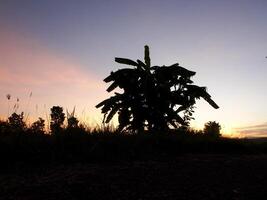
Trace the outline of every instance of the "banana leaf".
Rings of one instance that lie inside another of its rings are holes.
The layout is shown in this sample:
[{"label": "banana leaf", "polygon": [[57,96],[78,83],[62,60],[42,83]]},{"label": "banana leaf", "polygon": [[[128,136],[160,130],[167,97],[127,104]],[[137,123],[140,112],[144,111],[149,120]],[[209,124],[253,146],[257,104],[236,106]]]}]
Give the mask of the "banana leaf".
[{"label": "banana leaf", "polygon": [[103,81],[107,83],[111,81],[113,81],[114,77],[114,72],[112,71],[109,76],[104,79]]},{"label": "banana leaf", "polygon": [[109,98],[103,101],[97,105],[96,104],[96,108],[102,107],[102,113],[108,112],[111,108],[119,102],[122,97],[121,95],[117,93],[116,95]]},{"label": "banana leaf", "polygon": [[125,64],[134,66],[138,66],[138,62],[137,64],[135,61],[125,58],[120,58],[116,57],[115,60],[115,62],[117,62],[121,64]]},{"label": "banana leaf", "polygon": [[126,69],[120,69],[115,72],[111,72],[111,74],[103,80],[105,81],[103,82],[107,82],[105,83],[116,80],[120,80],[123,77],[132,76],[134,73],[135,75],[135,73],[134,69],[124,68]]},{"label": "banana leaf", "polygon": [[217,109],[220,107],[210,98],[204,98],[213,108]]},{"label": "banana leaf", "polygon": [[107,102],[111,99],[105,99],[105,100],[101,102],[94,107],[98,108],[104,106],[106,103]]},{"label": "banana leaf", "polygon": [[213,108],[217,109],[220,107],[211,99],[211,95],[207,93],[206,89],[205,87],[201,87],[194,85],[189,85],[188,87],[188,91],[189,93],[193,93],[198,96],[201,97],[209,103]]},{"label": "banana leaf", "polygon": [[188,107],[189,106],[185,106],[183,105],[179,107],[176,111],[178,113],[187,109]]},{"label": "banana leaf", "polygon": [[106,118],[105,123],[109,123],[112,118],[117,112],[120,108],[120,105],[118,104],[111,109],[113,110],[111,110]]},{"label": "banana leaf", "polygon": [[169,123],[176,129],[178,128],[176,124],[172,119]]},{"label": "banana leaf", "polygon": [[197,73],[192,71],[191,71],[184,68],[178,65],[180,64],[176,63],[170,66],[163,67],[163,71],[164,69],[167,73],[171,73],[172,75],[174,74],[178,76],[189,77],[193,76]]},{"label": "banana leaf", "polygon": [[170,108],[168,108],[167,117],[168,122],[171,122],[171,120],[173,124],[174,121],[172,120],[174,120],[180,124],[185,125],[185,121],[179,116],[179,114],[172,109]]},{"label": "banana leaf", "polygon": [[150,68],[148,67],[147,66],[147,65],[141,61],[139,60],[137,60],[138,66],[137,67],[143,70],[146,70]]},{"label": "banana leaf", "polygon": [[116,88],[117,86],[118,88],[118,84],[117,81],[114,81],[107,89],[107,90],[105,91],[110,92]]}]

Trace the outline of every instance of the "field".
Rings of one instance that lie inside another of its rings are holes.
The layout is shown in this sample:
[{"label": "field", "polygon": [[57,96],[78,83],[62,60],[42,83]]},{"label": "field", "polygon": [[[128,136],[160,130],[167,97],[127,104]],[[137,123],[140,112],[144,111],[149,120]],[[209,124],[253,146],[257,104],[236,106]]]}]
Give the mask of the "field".
[{"label": "field", "polygon": [[155,134],[150,133],[139,135],[118,134],[111,132],[86,133],[82,132],[70,132],[66,131],[56,135],[26,133],[1,135],[0,140],[1,165],[0,169],[0,199],[20,200],[85,199],[264,199],[267,194],[267,139],[242,139],[214,138],[196,134],[183,132],[177,133]]},{"label": "field", "polygon": [[23,167],[1,172],[0,179],[0,199],[14,199],[26,200],[37,199],[41,200],[64,199],[173,199],[264,199],[267,194],[267,155],[257,155],[253,154],[247,155],[237,154],[233,155],[225,154],[183,154],[175,156],[160,156],[157,158],[151,159],[105,162],[54,164],[49,164],[43,165],[33,168]]}]

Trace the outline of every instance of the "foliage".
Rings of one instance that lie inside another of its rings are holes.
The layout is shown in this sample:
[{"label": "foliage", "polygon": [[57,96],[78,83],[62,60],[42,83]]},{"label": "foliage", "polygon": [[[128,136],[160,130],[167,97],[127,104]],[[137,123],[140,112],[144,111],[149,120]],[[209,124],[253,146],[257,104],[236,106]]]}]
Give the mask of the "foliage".
[{"label": "foliage", "polygon": [[0,134],[6,133],[9,128],[8,122],[0,120]]},{"label": "foliage", "polygon": [[[267,144],[266,140],[255,143],[249,140],[237,139],[231,139],[220,137],[207,137],[200,131],[195,130],[191,128],[182,128],[168,130],[162,134],[146,134],[129,134],[126,132],[117,133],[111,126],[103,126],[96,129],[85,129],[81,125],[76,126],[64,127],[63,123],[65,116],[62,108],[58,106],[54,106],[51,110],[51,116],[53,116],[53,122],[58,124],[60,128],[59,132],[51,132],[57,134],[44,134],[44,121],[41,117],[35,122],[31,126],[27,127],[24,122],[23,114],[12,114],[7,121],[0,121],[0,149],[2,165],[0,167],[15,165],[18,163],[33,163],[37,164],[61,162],[65,163],[77,161],[87,162],[98,161],[130,159],[150,159],[176,155],[182,153],[267,153]],[[213,122],[209,122],[207,127],[215,127],[210,124],[220,124]],[[67,119],[75,115],[67,113]],[[211,129],[204,129],[205,132]],[[214,134],[214,131],[209,132]]]},{"label": "foliage", "polygon": [[41,118],[40,117],[37,121],[33,122],[30,128],[30,131],[35,134],[44,134],[45,132],[45,120]]},{"label": "foliage", "polygon": [[18,132],[19,131],[24,131],[26,127],[26,125],[24,121],[24,113],[22,112],[21,114],[13,113],[8,119],[8,124],[11,130]]},{"label": "foliage", "polygon": [[155,131],[165,131],[171,128],[177,128],[181,126],[188,126],[193,114],[193,107],[196,102],[196,99],[203,98],[214,108],[219,108],[217,104],[212,100],[205,87],[201,87],[192,84],[191,77],[195,75],[195,72],[186,69],[182,67],[177,63],[170,66],[151,66],[151,63],[149,53],[149,47],[145,45],[145,61],[143,62],[139,60],[135,61],[124,58],[114,58],[117,63],[133,66],[130,68],[126,68],[120,69],[112,73],[103,80],[107,83],[112,82],[106,91],[110,92],[118,87],[122,89],[123,93],[115,92],[115,95],[103,101],[96,106],[98,108],[102,107],[101,109],[104,116],[103,122],[109,123],[115,114],[118,113],[119,131],[124,130],[130,130],[139,132],[143,132],[144,130]]},{"label": "foliage", "polygon": [[77,118],[73,116],[74,117],[70,117],[66,120],[68,121],[68,125],[67,128],[78,128],[78,124],[79,122]]},{"label": "foliage", "polygon": [[33,163],[38,164],[76,162],[74,161],[83,162],[103,161],[116,160],[131,160],[167,158],[171,159],[182,153],[217,153],[267,153],[267,142],[261,143],[253,143],[249,140],[222,138],[206,137],[191,130],[186,131],[182,129],[176,130],[172,130],[163,134],[129,134],[125,133],[117,134],[113,132],[107,132],[103,130],[102,132],[84,132],[74,129],[70,133],[70,129],[63,129],[60,135],[51,134],[29,134],[26,131],[19,134],[11,134],[8,131],[0,136],[0,148],[2,164],[0,168],[6,165],[20,163]]},{"label": "foliage", "polygon": [[219,137],[221,136],[220,132],[221,128],[220,124],[215,121],[210,121],[206,123],[205,123],[203,132],[204,132],[205,135],[213,137]]},{"label": "foliage", "polygon": [[59,133],[62,129],[63,124],[65,119],[65,114],[63,112],[63,108],[59,106],[53,106],[51,109],[51,115],[50,113],[51,118],[50,127],[52,133],[55,134]]},{"label": "foliage", "polygon": [[80,127],[78,125],[79,122],[78,119],[74,116],[75,114],[75,106],[73,110],[70,114],[67,109],[67,128],[70,129],[76,128]]}]

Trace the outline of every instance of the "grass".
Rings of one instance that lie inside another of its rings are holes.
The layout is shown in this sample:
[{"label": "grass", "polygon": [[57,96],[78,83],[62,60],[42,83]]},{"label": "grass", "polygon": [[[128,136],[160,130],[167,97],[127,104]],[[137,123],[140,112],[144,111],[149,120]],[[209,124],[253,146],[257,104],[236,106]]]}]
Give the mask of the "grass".
[{"label": "grass", "polygon": [[187,131],[183,130],[160,133],[131,134],[119,133],[113,130],[99,128],[86,130],[87,129],[64,129],[55,134],[37,134],[28,130],[20,131],[1,132],[0,139],[0,154],[1,158],[0,173],[0,199],[55,199],[55,197],[62,199],[166,199],[262,199],[266,196],[266,166],[267,140],[256,140],[207,137],[192,130]]},{"label": "grass", "polygon": [[206,153],[210,154],[214,153],[231,154],[263,154],[267,153],[267,140],[260,142],[258,140],[221,138],[213,138],[198,134],[193,134],[192,131],[180,131],[158,134],[152,133],[136,134],[116,133],[115,131],[103,130],[97,130],[71,129],[73,130],[63,129],[60,133],[54,134],[33,134],[28,130],[17,132],[1,132],[0,139],[0,145],[1,167],[8,167],[25,163],[29,165],[59,162],[59,163],[78,162],[98,162],[120,160],[142,160],[146,159],[169,158],[173,156],[177,156],[184,153]]},{"label": "grass", "polygon": [[[32,165],[51,163],[96,162],[100,162],[124,160],[142,160],[163,158],[170,159],[175,156],[186,153],[202,153],[211,154],[215,153],[230,154],[263,154],[267,153],[267,139],[244,139],[217,137],[205,135],[202,131],[198,131],[191,129],[181,129],[158,133],[152,132],[145,132],[141,134],[135,134],[127,132],[117,132],[113,126],[107,126],[87,127],[72,119],[72,126],[60,124],[56,132],[45,131],[45,125],[41,118],[31,125],[26,125],[23,114],[14,114],[5,121],[0,121],[0,149],[1,163],[0,168],[5,168],[27,164]],[[53,122],[57,119],[47,119],[48,122]],[[61,117],[61,111],[55,115]],[[70,116],[76,119],[74,113]],[[67,121],[70,122],[68,117]]]}]

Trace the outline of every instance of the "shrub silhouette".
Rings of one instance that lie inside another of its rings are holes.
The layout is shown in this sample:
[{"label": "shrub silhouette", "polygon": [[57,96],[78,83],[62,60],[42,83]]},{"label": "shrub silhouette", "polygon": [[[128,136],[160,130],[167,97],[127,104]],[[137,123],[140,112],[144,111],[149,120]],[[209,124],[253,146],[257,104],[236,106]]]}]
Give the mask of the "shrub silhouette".
[{"label": "shrub silhouette", "polygon": [[210,121],[206,123],[205,123],[203,131],[205,135],[213,137],[219,137],[221,136],[220,132],[221,128],[220,124],[215,121]]},{"label": "shrub silhouette", "polygon": [[37,121],[33,122],[31,126],[30,127],[30,132],[34,133],[35,134],[44,134],[45,132],[45,120],[41,118],[40,117]]},{"label": "shrub silhouette", "polygon": [[18,132],[25,131],[26,127],[26,125],[24,121],[24,113],[22,112],[21,114],[13,113],[8,119],[8,123],[9,127],[12,132]]},{"label": "shrub silhouette", "polygon": [[0,133],[1,135],[6,133],[9,128],[9,126],[8,122],[0,120]]},{"label": "shrub silhouette", "polygon": [[73,110],[70,114],[67,109],[67,129],[74,129],[80,127],[78,126],[79,120],[74,116],[75,112],[75,106]]},{"label": "shrub silhouette", "polygon": [[151,66],[151,63],[149,53],[149,47],[145,45],[145,62],[138,60],[136,62],[132,60],[124,58],[114,58],[117,63],[129,65],[133,67],[120,69],[112,73],[103,80],[107,83],[112,82],[106,91],[110,92],[118,87],[122,89],[123,93],[115,92],[115,95],[103,101],[95,106],[98,108],[102,107],[101,109],[104,116],[103,122],[108,124],[115,114],[118,113],[119,131],[128,130],[139,132],[143,132],[144,130],[155,131],[163,131],[172,128],[178,128],[182,126],[188,126],[191,119],[192,119],[193,109],[197,99],[201,97],[207,101],[213,108],[219,108],[217,104],[212,100],[205,87],[201,87],[192,84],[191,77],[195,75],[195,72],[186,69],[182,67],[177,63],[170,66]]},{"label": "shrub silhouette", "polygon": [[68,123],[67,127],[68,129],[71,128],[78,128],[78,124],[79,122],[77,118],[73,116],[72,116],[67,119]]},{"label": "shrub silhouette", "polygon": [[50,127],[52,134],[56,134],[62,131],[62,127],[65,119],[65,114],[63,112],[63,108],[59,106],[53,106],[51,109],[51,115],[50,113],[51,118]]}]

